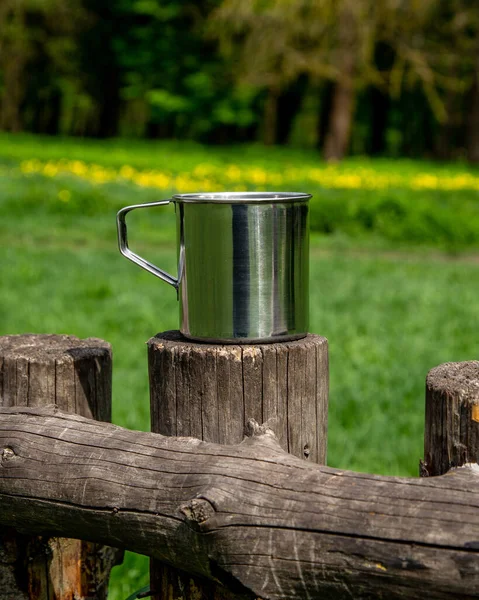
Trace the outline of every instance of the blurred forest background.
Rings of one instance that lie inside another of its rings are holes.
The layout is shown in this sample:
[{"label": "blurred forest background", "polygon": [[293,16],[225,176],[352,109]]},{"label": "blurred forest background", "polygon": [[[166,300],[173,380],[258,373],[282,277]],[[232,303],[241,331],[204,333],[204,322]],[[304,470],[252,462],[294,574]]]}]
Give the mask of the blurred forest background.
[{"label": "blurred forest background", "polygon": [[0,4],[0,130],[103,138],[115,136],[190,140],[218,144],[251,141],[319,148],[326,159],[341,159],[346,153],[447,159],[464,158],[479,163],[479,3],[467,0],[162,0],[4,0]]}]

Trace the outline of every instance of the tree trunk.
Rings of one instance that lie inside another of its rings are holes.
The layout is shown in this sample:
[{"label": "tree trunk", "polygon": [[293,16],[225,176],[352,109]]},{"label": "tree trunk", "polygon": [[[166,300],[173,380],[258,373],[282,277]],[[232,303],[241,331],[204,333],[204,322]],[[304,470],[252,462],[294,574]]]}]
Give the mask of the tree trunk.
[{"label": "tree trunk", "polygon": [[467,153],[468,159],[471,163],[478,164],[479,162],[479,43],[476,52],[475,69],[473,85],[470,94],[470,104],[468,112],[469,117],[467,125],[468,136],[467,141]]},{"label": "tree trunk", "polygon": [[386,147],[386,136],[390,103],[389,95],[380,89],[374,88],[370,91],[371,111],[371,140],[370,151],[371,155],[376,156],[384,154]]},{"label": "tree trunk", "polygon": [[340,14],[338,26],[338,57],[337,61],[338,77],[334,84],[331,110],[324,148],[324,159],[329,160],[341,160],[348,151],[356,94],[354,84],[358,47],[358,41],[357,20],[350,6],[345,5]]},{"label": "tree trunk", "polygon": [[[384,153],[386,149],[386,137],[390,104],[390,96],[387,91],[376,86],[371,88],[370,93],[370,107],[371,129],[370,152],[373,155],[380,155]],[[376,67],[380,73],[389,73],[394,63],[394,52],[390,45],[383,42],[378,42],[375,44],[374,61]]]},{"label": "tree trunk", "polygon": [[334,86],[333,82],[329,81],[324,81],[320,88],[319,116],[318,121],[318,131],[317,135],[318,145],[318,149],[325,151],[324,150],[325,139],[328,132],[329,122],[331,111]]},{"label": "tree trunk", "polygon": [[325,139],[324,152],[324,158],[328,161],[332,161],[341,160],[346,155],[349,145],[352,120],[355,98],[355,92],[352,83],[348,82],[344,81],[339,81],[334,84],[333,93],[332,107],[329,124],[328,132]]},{"label": "tree trunk", "polygon": [[267,92],[267,96],[265,101],[263,127],[263,143],[266,145],[274,145],[277,141],[277,129],[278,107],[278,101],[279,93],[276,89],[271,87]]},{"label": "tree trunk", "polygon": [[287,89],[279,96],[278,101],[277,110],[278,114],[277,119],[277,142],[280,144],[286,144],[291,132],[294,120],[300,110],[304,98],[308,83],[308,79],[306,75],[302,75]]},{"label": "tree trunk", "polygon": [[62,113],[62,95],[59,89],[54,88],[49,95],[49,102],[45,120],[44,133],[53,136],[58,135],[60,131],[60,124]]},{"label": "tree trunk", "polygon": [[8,36],[0,46],[0,70],[2,74],[3,93],[0,97],[0,129],[8,131],[17,132],[22,130],[22,121],[20,111],[25,91],[24,87],[25,67],[29,53],[26,39],[27,35],[25,28],[25,11],[23,2],[12,2],[9,7],[8,3],[2,13],[2,20],[0,20],[0,27],[6,27],[6,22],[11,20],[15,27],[17,34]]},{"label": "tree trunk", "polygon": [[[82,4],[88,12],[91,23],[89,27],[83,30],[80,42],[82,69],[87,75],[87,91],[94,100],[97,110],[96,119],[90,119],[85,133],[94,137],[105,138],[117,135],[119,126],[120,108],[120,93],[121,83],[117,52],[115,44],[122,33],[122,21],[115,12],[116,3],[112,0],[83,0]],[[144,133],[144,122],[140,133]]]},{"label": "tree trunk", "polygon": [[43,409],[0,409],[0,523],[37,533],[86,538],[96,542],[120,545],[220,583],[236,594],[250,593],[267,600],[304,600],[308,598],[419,600],[440,600],[479,598],[479,466],[461,467],[441,477],[415,478],[382,477],[322,467],[284,453],[268,429],[250,421],[247,440],[238,446],[216,445],[188,438],[170,438],[151,433],[132,431],[72,415],[52,414]]},{"label": "tree trunk", "polygon": [[[118,133],[120,110],[120,82],[119,73],[115,66],[111,65],[105,68],[100,85],[102,89],[98,91],[99,95],[100,113],[98,133],[98,137],[102,138],[115,137]],[[111,57],[112,64],[116,57],[112,51]]]}]

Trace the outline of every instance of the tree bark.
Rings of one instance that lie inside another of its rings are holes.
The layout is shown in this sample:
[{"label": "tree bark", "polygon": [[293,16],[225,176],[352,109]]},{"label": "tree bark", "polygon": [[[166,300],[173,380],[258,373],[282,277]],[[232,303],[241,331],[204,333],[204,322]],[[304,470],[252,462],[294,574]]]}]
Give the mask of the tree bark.
[{"label": "tree bark", "polygon": [[372,156],[376,156],[384,154],[386,150],[386,136],[388,120],[388,116],[390,105],[390,98],[388,94],[382,90],[373,87],[370,92],[371,110],[371,133],[370,152]]},{"label": "tree bark", "polygon": [[324,158],[328,161],[339,161],[346,155],[349,145],[353,111],[355,99],[355,93],[351,83],[344,81],[334,83],[332,106],[328,132],[325,139],[324,152]]},{"label": "tree bark", "polygon": [[248,440],[237,446],[216,445],[187,438],[169,438],[150,433],[129,431],[74,415],[48,414],[47,410],[26,408],[0,409],[0,522],[24,531],[84,538],[97,542],[120,545],[224,584],[236,593],[251,593],[268,600],[316,598],[397,599],[436,599],[479,598],[479,469],[477,465],[459,468],[441,477],[418,479],[375,476],[322,467],[284,453],[268,429],[250,422]]},{"label": "tree bark", "polygon": [[354,85],[358,48],[358,24],[352,8],[346,4],[341,11],[338,24],[338,58],[337,63],[338,75],[333,87],[331,112],[329,118],[328,130],[325,138],[324,149],[324,158],[329,161],[342,159],[348,151],[356,94]]},{"label": "tree bark", "polygon": [[267,93],[264,109],[263,134],[263,143],[266,145],[274,145],[277,141],[277,124],[279,91],[272,87],[267,90]]},{"label": "tree bark", "polygon": [[[387,90],[374,86],[369,90],[370,111],[371,124],[370,151],[371,155],[383,155],[387,148],[387,142],[386,138],[390,105],[391,104],[390,95]],[[382,74],[389,73],[394,63],[394,51],[390,45],[380,41],[375,43],[374,58],[374,63],[377,70]]]},{"label": "tree bark", "polygon": [[277,106],[277,113],[276,136],[277,143],[283,145],[288,143],[294,121],[300,110],[307,91],[308,83],[308,78],[304,73],[297,78],[297,80],[293,83],[279,95]]},{"label": "tree bark", "polygon": [[431,370],[427,376],[426,389],[425,459],[421,466],[422,476],[435,476],[444,474],[452,468],[479,462],[479,360],[459,363],[446,363]]},{"label": "tree bark", "polygon": [[475,70],[473,85],[470,94],[470,104],[468,112],[467,143],[467,155],[469,161],[476,164],[479,163],[479,39],[476,48]]},{"label": "tree bark", "polygon": [[329,127],[329,120],[331,111],[334,86],[333,82],[328,80],[323,82],[322,83],[319,92],[320,97],[319,106],[318,128],[317,130],[318,148],[324,152],[324,146]]},{"label": "tree bark", "polygon": [[[328,347],[326,338],[310,334],[304,339],[292,342],[257,345],[233,345],[229,346],[198,343],[187,340],[177,330],[159,334],[148,341],[152,431],[171,436],[192,436],[205,441],[232,445],[242,441],[248,420],[252,418],[260,422],[268,421],[278,434],[280,444],[287,451],[303,459],[324,464],[326,460],[327,441],[328,365]],[[192,578],[187,574],[173,570],[154,560],[151,564],[151,588],[159,592],[154,600],[165,600],[172,597],[187,600],[192,596],[196,600],[221,600],[233,597],[224,589]]]},{"label": "tree bark", "polygon": [[[21,115],[21,106],[25,91],[24,87],[25,68],[30,52],[28,45],[25,21],[25,7],[23,2],[6,2],[0,12],[0,32],[7,28],[7,34],[3,40],[0,36],[0,67],[2,74],[3,94],[0,95],[0,129],[15,132],[21,131],[23,127]],[[14,24],[16,35],[12,36],[8,29],[9,20],[11,29]]]},{"label": "tree bark", "polygon": [[[65,411],[104,421],[111,421],[111,349],[108,343],[93,338],[82,340],[71,336],[43,335],[16,335],[0,337],[0,406],[39,406],[54,405]],[[54,538],[31,538],[15,534],[12,530],[7,530],[0,538],[0,554],[9,557],[2,563],[0,557],[0,600],[7,600],[27,598],[34,600],[106,599],[110,569],[120,561],[122,554],[116,550],[77,540]]]},{"label": "tree bark", "polygon": [[[461,139],[461,126],[465,116],[464,112],[461,108],[461,102],[463,99],[455,88],[448,88],[445,92],[445,106],[446,116],[443,122],[437,124],[438,130],[434,138],[433,157],[442,160],[452,160],[457,150],[465,144]],[[458,80],[457,69],[451,69],[450,78]],[[479,119],[478,121],[478,137],[479,135]]]}]

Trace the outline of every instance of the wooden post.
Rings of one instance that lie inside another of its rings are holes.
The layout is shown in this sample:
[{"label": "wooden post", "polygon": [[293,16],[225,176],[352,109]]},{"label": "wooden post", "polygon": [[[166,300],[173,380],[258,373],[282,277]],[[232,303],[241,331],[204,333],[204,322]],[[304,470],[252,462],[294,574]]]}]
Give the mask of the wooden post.
[{"label": "wooden post", "polygon": [[[102,421],[111,421],[111,380],[112,366],[110,344],[95,338],[81,340],[73,336],[59,335],[35,335],[29,334],[0,337],[0,407],[21,406],[37,407],[55,405],[62,411],[76,414]],[[24,600],[102,600],[107,598],[109,573],[112,567],[121,561],[122,553],[115,549],[83,541],[61,538],[45,538],[25,536],[11,530],[4,530],[0,536],[0,600]]]},{"label": "wooden post", "polygon": [[452,468],[462,466],[467,463],[475,463],[479,461],[479,361],[470,361],[457,363],[446,363],[431,370],[427,376],[426,387],[425,461],[421,463],[421,475],[426,476],[442,475]]},{"label": "wooden post", "polygon": [[[175,330],[156,335],[148,343],[152,431],[171,436],[191,436],[205,441],[223,444],[237,444],[243,439],[247,421],[252,418],[259,423],[267,422],[276,434],[282,447],[295,456],[322,464],[326,461],[327,439],[327,413],[329,380],[327,339],[310,333],[305,339],[290,342],[258,345],[219,345],[196,343],[185,339]],[[204,582],[152,560],[151,565],[151,588],[157,592],[154,600],[228,600],[246,597],[241,590],[228,591],[224,588]]]}]

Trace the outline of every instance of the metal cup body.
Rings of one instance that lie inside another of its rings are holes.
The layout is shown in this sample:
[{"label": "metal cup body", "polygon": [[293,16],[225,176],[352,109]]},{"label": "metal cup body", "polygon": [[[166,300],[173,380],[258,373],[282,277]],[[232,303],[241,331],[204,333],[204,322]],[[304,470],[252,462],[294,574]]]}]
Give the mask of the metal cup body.
[{"label": "metal cup body", "polygon": [[194,340],[217,343],[263,343],[298,339],[307,335],[309,314],[309,195],[288,193],[242,194],[180,195],[173,198],[176,204],[179,273],[178,284],[180,307],[180,329],[183,335]]}]

